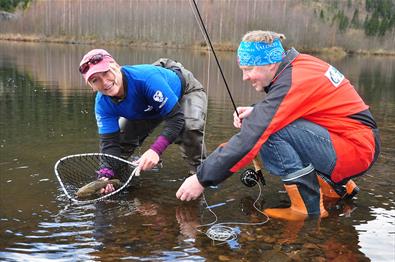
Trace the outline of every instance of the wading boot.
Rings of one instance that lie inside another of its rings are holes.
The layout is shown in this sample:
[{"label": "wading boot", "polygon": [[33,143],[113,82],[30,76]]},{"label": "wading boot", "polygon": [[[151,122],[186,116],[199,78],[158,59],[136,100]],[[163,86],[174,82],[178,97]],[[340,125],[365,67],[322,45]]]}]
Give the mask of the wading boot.
[{"label": "wading boot", "polygon": [[354,197],[360,190],[358,186],[351,179],[347,181],[344,185],[335,183],[326,176],[322,174],[317,172],[317,176],[319,181],[322,192],[325,198],[336,199],[336,200],[345,199],[350,199]]},{"label": "wading boot", "polygon": [[323,206],[322,194],[316,173],[316,172],[310,164],[308,167],[288,175],[282,178],[283,183],[291,202],[291,206],[288,208],[272,208],[263,210],[265,214],[272,218],[276,218],[295,221],[299,220],[303,220],[309,216],[322,217],[327,217],[328,213]]}]

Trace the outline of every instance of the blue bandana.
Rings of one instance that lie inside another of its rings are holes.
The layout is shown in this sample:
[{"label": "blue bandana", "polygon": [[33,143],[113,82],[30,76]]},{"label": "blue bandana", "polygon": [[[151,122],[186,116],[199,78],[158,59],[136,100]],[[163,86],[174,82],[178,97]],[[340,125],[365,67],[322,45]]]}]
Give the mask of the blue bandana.
[{"label": "blue bandana", "polygon": [[277,63],[282,61],[284,50],[281,43],[280,39],[277,38],[270,44],[262,42],[241,42],[238,49],[237,53],[238,61],[240,66],[260,66]]}]

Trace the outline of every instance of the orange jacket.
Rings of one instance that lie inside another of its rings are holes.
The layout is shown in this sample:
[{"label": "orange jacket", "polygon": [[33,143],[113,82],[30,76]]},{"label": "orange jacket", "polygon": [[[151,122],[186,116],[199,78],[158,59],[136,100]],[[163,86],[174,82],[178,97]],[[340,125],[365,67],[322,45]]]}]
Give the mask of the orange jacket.
[{"label": "orange jacket", "polygon": [[331,175],[332,181],[339,182],[348,177],[358,175],[367,170],[377,157],[379,150],[379,143],[377,126],[367,106],[347,79],[333,67],[321,60],[312,56],[298,53],[294,48],[288,52],[271,84],[265,88],[267,95],[264,99],[255,105],[251,115],[243,120],[243,124],[240,132],[229,140],[225,147],[217,148],[204,162],[198,170],[198,178],[202,185],[216,184],[227,178],[231,174],[248,165],[259,152],[262,146],[271,135],[296,120],[302,118],[320,125],[328,130],[336,153],[336,164]]}]

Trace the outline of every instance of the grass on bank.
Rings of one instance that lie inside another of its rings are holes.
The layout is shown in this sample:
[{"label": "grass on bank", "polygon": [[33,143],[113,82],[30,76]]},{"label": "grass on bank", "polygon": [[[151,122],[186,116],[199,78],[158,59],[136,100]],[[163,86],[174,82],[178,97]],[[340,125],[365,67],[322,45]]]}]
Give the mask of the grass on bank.
[{"label": "grass on bank", "polygon": [[[113,45],[120,46],[139,47],[162,48],[176,48],[200,50],[209,50],[205,42],[201,42],[191,45],[186,45],[170,42],[159,42],[155,43],[149,42],[137,42],[126,39],[116,39],[109,41],[101,41],[94,35],[86,36],[82,38],[76,38],[67,36],[55,37],[49,37],[42,35],[4,34],[0,34],[0,40],[7,41],[36,42],[56,43],[65,44],[97,45]],[[395,51],[390,51],[381,49],[369,50],[346,50],[341,47],[327,47],[318,49],[314,48],[296,47],[300,51],[306,53],[323,54],[323,55],[337,58],[341,58],[348,54],[373,55],[386,55],[395,56]],[[233,43],[223,43],[219,44],[213,43],[214,49],[220,51],[227,51],[232,52],[236,51],[238,46]]]}]

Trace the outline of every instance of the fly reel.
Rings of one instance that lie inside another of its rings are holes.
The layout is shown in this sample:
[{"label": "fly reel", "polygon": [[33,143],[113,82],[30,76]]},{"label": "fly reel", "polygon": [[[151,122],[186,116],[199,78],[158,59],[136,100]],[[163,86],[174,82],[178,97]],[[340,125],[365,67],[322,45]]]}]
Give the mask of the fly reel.
[{"label": "fly reel", "polygon": [[262,185],[266,185],[266,183],[262,173],[261,170],[256,171],[252,169],[248,169],[244,170],[240,177],[240,179],[243,184],[248,187],[252,187],[256,185],[259,182],[263,183],[262,184]]},{"label": "fly reel", "polygon": [[263,175],[261,170],[262,170],[261,164],[257,156],[252,160],[255,169],[248,169],[244,170],[240,177],[241,182],[248,187],[252,187],[256,185],[259,182],[261,182],[263,186],[267,184],[266,183]]}]

